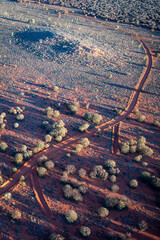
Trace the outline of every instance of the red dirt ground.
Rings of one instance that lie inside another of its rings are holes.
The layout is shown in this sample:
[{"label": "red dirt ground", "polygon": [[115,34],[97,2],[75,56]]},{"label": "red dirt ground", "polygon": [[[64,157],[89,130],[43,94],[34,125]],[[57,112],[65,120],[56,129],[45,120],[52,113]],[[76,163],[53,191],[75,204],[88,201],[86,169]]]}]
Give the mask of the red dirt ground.
[{"label": "red dirt ground", "polygon": [[[115,139],[112,128],[101,132],[100,136],[94,135],[88,137],[91,143],[89,147],[83,150],[78,154],[68,157],[65,155],[72,150],[74,146],[68,146],[64,149],[49,158],[55,162],[55,167],[52,171],[48,171],[46,177],[42,179],[38,177],[35,168],[26,175],[26,185],[17,184],[11,191],[12,195],[12,199],[8,202],[3,195],[0,200],[1,213],[0,218],[1,239],[27,240],[48,239],[49,233],[54,231],[61,234],[67,239],[72,239],[73,235],[79,239],[84,239],[79,232],[80,227],[83,225],[90,227],[92,234],[87,238],[92,240],[103,239],[107,239],[106,235],[110,231],[121,233],[131,232],[133,239],[160,239],[160,212],[156,202],[158,191],[152,188],[139,180],[140,173],[145,170],[158,177],[160,172],[159,144],[160,140],[159,131],[159,127],[153,125],[153,120],[160,120],[159,115],[159,90],[158,79],[160,59],[156,57],[153,51],[153,65],[149,76],[145,84],[144,89],[140,94],[136,107],[146,118],[145,123],[137,123],[136,116],[133,112],[121,123],[117,135],[115,126]],[[1,83],[0,90],[0,112],[6,112],[7,126],[1,133],[1,140],[7,142],[9,147],[5,153],[0,153],[0,163],[3,180],[2,184],[13,176],[12,169],[15,165],[11,155],[13,147],[20,148],[21,144],[26,144],[30,150],[36,142],[44,140],[45,130],[40,127],[41,122],[46,119],[44,112],[45,107],[51,106],[55,109],[58,102],[62,103],[60,110],[60,118],[63,119],[68,130],[67,138],[80,135],[77,126],[84,121],[82,117],[86,111],[85,104],[91,102],[91,111],[101,113],[104,117],[104,122],[113,118],[118,115],[113,111],[109,111],[110,117],[106,116],[107,107],[104,107],[98,99],[102,95],[97,93],[97,99],[91,100],[86,93],[88,87],[83,85],[83,96],[80,109],[77,115],[71,116],[64,106],[65,100],[70,100],[75,98],[79,99],[81,95],[81,89],[70,88],[68,97],[66,88],[60,87],[60,93],[53,92],[52,88],[54,84],[42,73],[41,75],[34,69],[27,73],[27,67],[18,65],[18,66],[9,65],[1,63],[0,70]],[[104,205],[104,195],[109,192],[113,184],[108,180],[106,181],[90,179],[88,175],[95,165],[103,165],[106,159],[112,159],[116,161],[117,166],[120,170],[116,183],[120,188],[116,196],[125,195],[131,199],[131,206],[127,209],[121,211],[111,210],[109,216],[105,218],[100,218],[97,213],[97,209]],[[77,203],[64,198],[62,189],[64,184],[60,181],[64,167],[68,164],[72,164],[76,166],[76,173],[72,176],[85,183],[89,190],[84,196],[82,203]],[[125,155],[117,151],[117,143],[131,138],[135,139],[139,135],[143,135],[147,140],[147,145],[153,149],[155,154],[150,158],[143,158],[141,162],[146,161],[149,166],[144,168],[141,164],[133,161],[135,154],[129,154]],[[26,119],[21,122],[19,128],[15,130],[12,124],[17,121],[14,115],[8,115],[8,109],[13,106],[25,106],[24,114]],[[144,41],[151,50],[157,48],[157,36],[155,32],[155,44],[149,40],[150,32],[144,36],[145,29],[130,29],[123,25],[123,31],[138,32],[140,38],[143,34]],[[64,214],[70,209],[76,210],[79,219],[73,224],[68,224],[65,220]],[[20,221],[12,220],[10,216],[14,209],[18,209],[22,212],[22,217]],[[137,223],[144,219],[148,225],[148,229],[143,232],[137,230]],[[134,178],[138,180],[139,184],[136,189],[131,189],[128,185],[129,181]],[[112,97],[121,100],[125,93],[121,87]],[[87,170],[87,176],[81,179],[77,173],[81,167]],[[48,211],[44,210],[39,204],[43,198],[46,200]],[[107,100],[114,108],[118,106],[118,101]],[[127,106],[125,101],[121,103],[122,110]],[[138,77],[135,82],[137,83],[140,76],[137,72]],[[38,197],[34,196],[38,189]],[[111,28],[116,27],[111,22]],[[55,140],[50,144],[56,144]],[[0,52],[4,57],[5,53]]]}]

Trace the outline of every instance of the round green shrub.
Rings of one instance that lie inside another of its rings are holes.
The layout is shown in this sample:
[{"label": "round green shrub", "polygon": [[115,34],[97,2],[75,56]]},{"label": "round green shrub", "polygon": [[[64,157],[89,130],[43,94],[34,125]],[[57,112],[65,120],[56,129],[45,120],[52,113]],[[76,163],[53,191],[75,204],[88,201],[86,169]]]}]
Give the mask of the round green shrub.
[{"label": "round green shrub", "polygon": [[107,217],[109,214],[109,210],[108,209],[104,207],[99,207],[101,208],[98,208],[97,212],[100,217]]},{"label": "round green shrub", "polygon": [[79,130],[80,132],[84,132],[87,131],[88,127],[89,129],[90,124],[89,123],[86,123],[82,124],[80,127],[79,125]]},{"label": "round green shrub", "polygon": [[82,178],[86,176],[86,170],[82,168],[80,168],[78,172],[78,175]]},{"label": "round green shrub", "polygon": [[91,231],[89,227],[83,226],[80,228],[80,232],[84,238],[85,237],[86,237],[90,235],[91,233]]},{"label": "round green shrub", "polygon": [[8,147],[7,143],[3,142],[0,142],[0,152],[5,152]]},{"label": "round green shrub", "polygon": [[14,128],[18,128],[19,127],[19,123],[14,123]]},{"label": "round green shrub", "polygon": [[140,115],[137,117],[137,121],[142,123],[143,122],[145,121],[145,115]]},{"label": "round green shrub", "polygon": [[90,143],[89,139],[87,138],[81,138],[80,143],[84,148],[88,147]]},{"label": "round green shrub", "polygon": [[49,170],[53,170],[54,166],[54,165],[53,161],[50,160],[45,162],[45,167]]},{"label": "round green shrub", "polygon": [[18,165],[22,164],[23,160],[23,154],[22,153],[18,153],[14,156],[14,160],[17,165]]},{"label": "round green shrub", "polygon": [[24,119],[24,115],[22,114],[18,114],[16,118],[16,119],[20,121]]},{"label": "round green shrub", "polygon": [[76,212],[73,210],[69,210],[65,215],[65,217],[67,221],[67,222],[72,223],[76,221],[78,217]]},{"label": "round green shrub", "polygon": [[137,188],[138,186],[138,181],[136,179],[132,179],[129,183],[129,186],[132,188]]},{"label": "round green shrub", "polygon": [[38,167],[38,173],[39,177],[44,177],[46,175],[47,169],[43,167]]},{"label": "round green shrub", "polygon": [[112,168],[116,166],[116,162],[113,160],[106,160],[104,165],[105,165],[106,168]]}]

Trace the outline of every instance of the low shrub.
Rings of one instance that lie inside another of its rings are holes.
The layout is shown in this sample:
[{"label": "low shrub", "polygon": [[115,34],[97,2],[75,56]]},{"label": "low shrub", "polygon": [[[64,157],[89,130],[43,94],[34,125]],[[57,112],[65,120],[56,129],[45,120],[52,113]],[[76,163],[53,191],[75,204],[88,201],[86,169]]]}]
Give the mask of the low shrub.
[{"label": "low shrub", "polygon": [[18,165],[22,164],[23,160],[23,154],[22,153],[18,153],[14,156],[14,160],[17,165]]},{"label": "low shrub", "polygon": [[59,87],[57,86],[53,86],[53,91],[57,93],[59,92]]},{"label": "low shrub", "polygon": [[141,158],[142,160],[142,155],[137,155],[136,157],[135,155],[134,161],[136,162],[140,162]]},{"label": "low shrub", "polygon": [[107,168],[112,168],[116,166],[116,162],[113,160],[106,160],[104,166]]},{"label": "low shrub", "polygon": [[17,123],[14,123],[14,128],[18,128],[19,127],[19,123],[15,122]]},{"label": "low shrub", "polygon": [[142,123],[143,122],[145,121],[145,115],[140,115],[137,117],[137,121]]},{"label": "low shrub", "polygon": [[48,134],[46,135],[45,136],[45,142],[47,143],[52,141],[52,136]]},{"label": "low shrub", "polygon": [[154,151],[150,148],[146,146],[142,148],[141,151],[142,154],[147,157],[151,157],[153,155]]},{"label": "low shrub", "polygon": [[125,203],[121,200],[120,199],[117,205],[118,210],[122,210],[126,207]]},{"label": "low shrub", "polygon": [[0,152],[5,152],[8,147],[7,143],[2,141],[0,143]]},{"label": "low shrub", "polygon": [[115,175],[111,175],[109,179],[112,183],[116,182],[117,179]]},{"label": "low shrub", "polygon": [[18,114],[16,118],[16,119],[20,121],[24,119],[24,115],[22,114]]},{"label": "low shrub", "polygon": [[72,223],[76,221],[78,217],[77,213],[73,210],[69,210],[65,215],[65,217],[67,221],[67,222]]},{"label": "low shrub", "polygon": [[54,233],[52,234],[50,234],[49,239],[52,240],[65,240],[65,239],[62,235]]},{"label": "low shrub", "polygon": [[106,180],[108,177],[108,171],[107,173],[105,169],[102,168],[104,167],[100,165],[96,165],[95,167],[94,165],[93,171],[91,171],[89,175],[91,177],[89,178],[95,179],[93,178],[98,178],[104,180]]},{"label": "low shrub", "polygon": [[88,127],[89,129],[90,124],[89,123],[85,123],[79,126],[79,130],[80,132],[84,132],[87,131]]},{"label": "low shrub", "polygon": [[36,145],[36,147],[41,149],[42,151],[45,147],[45,142],[37,142]]},{"label": "low shrub", "polygon": [[21,152],[26,152],[27,150],[27,146],[25,145],[21,145],[20,149],[18,150]]},{"label": "low shrub", "polygon": [[88,112],[84,115],[84,117],[87,121],[92,122],[96,124],[100,124],[100,123],[102,120],[103,119],[101,115]]},{"label": "low shrub", "polygon": [[76,167],[75,166],[70,164],[70,165],[65,166],[65,171],[69,174],[74,174],[76,170]]},{"label": "low shrub", "polygon": [[148,224],[144,221],[146,220],[143,220],[139,222],[138,225],[138,229],[141,231],[146,231],[148,228]]},{"label": "low shrub", "polygon": [[82,194],[86,194],[88,190],[88,187],[85,185],[83,184],[78,187],[78,191]]},{"label": "low shrub", "polygon": [[54,166],[54,165],[53,161],[50,160],[45,162],[45,167],[49,170],[53,170]]},{"label": "low shrub", "polygon": [[13,108],[11,108],[7,111],[11,114],[16,115],[17,114],[17,110],[16,109],[12,107]]},{"label": "low shrub", "polygon": [[19,210],[15,210],[11,213],[11,217],[16,220],[22,219],[21,218],[21,212]]},{"label": "low shrub", "polygon": [[132,179],[129,183],[129,186],[132,188],[137,188],[138,186],[138,181],[136,179]]},{"label": "low shrub", "polygon": [[39,177],[44,177],[46,175],[47,169],[43,167],[38,167],[38,173]]},{"label": "low shrub", "polygon": [[158,127],[160,127],[160,122],[158,120],[154,120],[154,123],[153,124]]},{"label": "low shrub", "polygon": [[90,235],[91,233],[91,231],[89,227],[83,226],[80,228],[80,232],[84,238],[85,237],[86,237]]},{"label": "low shrub", "polygon": [[115,184],[111,186],[111,191],[115,193],[119,191],[119,186]]},{"label": "low shrub", "polygon": [[63,174],[61,178],[61,182],[65,183],[68,182],[68,173],[67,172],[63,172]]},{"label": "low shrub", "polygon": [[80,106],[79,101],[78,103],[75,99],[72,103],[67,103],[67,106],[68,110],[72,113],[70,114],[76,114],[78,111]]},{"label": "low shrub", "polygon": [[84,148],[88,147],[90,143],[89,139],[87,138],[81,138],[80,143]]},{"label": "low shrub", "polygon": [[66,198],[72,198],[73,194],[73,188],[68,184],[64,186],[63,189],[63,193]]},{"label": "low shrub", "polygon": [[105,199],[105,203],[106,207],[111,208],[113,208],[117,206],[119,201],[119,199],[114,195],[110,194],[106,194]]},{"label": "low shrub", "polygon": [[109,214],[109,210],[107,208],[101,207],[99,208],[98,208],[97,212],[100,217],[107,217]]},{"label": "low shrub", "polygon": [[82,168],[80,168],[78,172],[78,175],[82,178],[86,176],[86,170]]},{"label": "low shrub", "polygon": [[32,157],[33,153],[32,150],[28,150],[25,152],[23,152],[23,155],[24,159],[28,159]]},{"label": "low shrub", "polygon": [[75,200],[77,202],[82,202],[83,200],[83,198],[79,191],[77,189],[73,189],[72,196],[73,200]]},{"label": "low shrub", "polygon": [[79,143],[77,144],[76,144],[74,148],[76,148],[71,152],[74,153],[80,153],[83,148],[83,145]]},{"label": "low shrub", "polygon": [[141,175],[140,176],[142,180],[146,180],[149,181],[151,177],[151,174],[149,172],[145,171],[141,172]]},{"label": "low shrub", "polygon": [[12,169],[13,174],[14,173],[17,172],[17,168],[15,167],[13,168]]},{"label": "low shrub", "polygon": [[150,178],[150,182],[151,184],[154,188],[158,188],[159,190],[160,186],[160,178],[153,176]]}]

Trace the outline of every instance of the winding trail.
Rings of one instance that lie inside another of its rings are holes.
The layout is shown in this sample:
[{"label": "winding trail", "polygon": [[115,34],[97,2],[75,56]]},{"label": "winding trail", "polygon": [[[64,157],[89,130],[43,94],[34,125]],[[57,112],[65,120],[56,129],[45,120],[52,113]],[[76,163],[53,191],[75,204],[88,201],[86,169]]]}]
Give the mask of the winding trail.
[{"label": "winding trail", "polygon": [[48,205],[44,195],[43,194],[41,190],[41,188],[38,176],[36,169],[36,167],[34,167],[30,174],[30,177],[33,190],[37,200],[42,210],[46,216],[47,217],[50,219],[52,214],[50,209]]},{"label": "winding trail", "polygon": [[113,128],[112,135],[113,133],[112,140],[112,145],[111,149],[112,153],[116,155],[118,152],[119,135],[120,127],[120,123],[119,123],[113,126]]}]

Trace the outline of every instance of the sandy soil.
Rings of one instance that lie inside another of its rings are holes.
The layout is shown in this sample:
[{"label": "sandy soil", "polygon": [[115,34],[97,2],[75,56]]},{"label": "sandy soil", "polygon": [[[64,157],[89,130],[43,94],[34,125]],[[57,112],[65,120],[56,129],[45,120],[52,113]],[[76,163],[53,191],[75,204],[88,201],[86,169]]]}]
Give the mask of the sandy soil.
[{"label": "sandy soil", "polygon": [[[77,155],[69,157],[65,155],[72,150],[73,145],[51,157],[55,164],[54,171],[48,171],[45,179],[39,179],[42,190],[52,214],[52,219],[47,218],[37,203],[31,184],[30,175],[26,176],[26,186],[19,184],[11,191],[12,195],[11,201],[6,200],[4,196],[0,200],[1,213],[0,217],[1,225],[1,231],[0,235],[2,239],[47,239],[50,232],[56,232],[64,235],[66,240],[74,236],[79,239],[83,239],[79,232],[80,226],[85,225],[91,228],[92,233],[89,239],[106,239],[106,234],[110,231],[126,233],[128,231],[132,233],[132,239],[159,239],[159,226],[160,218],[159,209],[156,203],[157,191],[139,180],[140,173],[145,170],[158,177],[160,168],[159,149],[159,128],[153,125],[154,120],[160,120],[159,109],[159,58],[155,57],[154,51],[159,49],[160,38],[159,32],[151,32],[144,28],[134,28],[127,25],[110,23],[106,25],[75,15],[69,14],[58,17],[58,7],[32,4],[18,4],[13,2],[1,1],[0,16],[0,112],[6,112],[6,127],[1,133],[1,140],[7,142],[8,146],[6,153],[0,153],[0,160],[3,182],[8,180],[13,175],[12,168],[16,166],[13,162],[12,149],[18,148],[24,143],[30,149],[39,141],[44,141],[45,130],[40,127],[42,121],[48,119],[45,115],[45,109],[49,106],[57,110],[57,104],[60,103],[60,117],[65,123],[68,130],[67,138],[79,134],[78,125],[84,122],[83,116],[86,111],[85,104],[90,103],[89,111],[101,114],[104,122],[117,116],[115,109],[122,110],[126,108],[131,94],[146,65],[145,51],[138,41],[131,35],[124,32],[131,33],[143,38],[153,55],[153,67],[138,101],[137,106],[141,114],[145,114],[146,118],[145,123],[140,123],[136,121],[137,116],[133,113],[120,125],[119,141],[135,138],[139,135],[145,136],[148,144],[154,151],[154,155],[150,158],[143,158],[141,162],[146,161],[149,167],[145,168],[140,164],[133,161],[135,154],[122,155],[119,151],[116,155],[111,152],[113,139],[112,129],[102,132],[99,138],[95,135],[90,137],[90,146]],[[97,208],[104,205],[104,197],[113,184],[109,181],[96,180],[90,179],[88,175],[95,165],[103,165],[106,159],[116,159],[117,166],[120,170],[116,183],[120,188],[117,194],[129,196],[132,203],[130,208],[122,211],[112,210],[107,218],[100,218],[97,213]],[[77,170],[73,177],[85,183],[89,189],[88,193],[84,195],[83,202],[79,203],[64,199],[62,190],[63,186],[60,180],[66,164],[74,164]],[[13,126],[16,121],[16,116],[8,114],[9,109],[16,106],[25,107],[23,112],[25,119],[19,123],[19,127],[15,130]],[[75,116],[71,115],[64,105],[65,101],[72,101],[75,97],[80,103],[80,109]],[[73,224],[66,223],[64,215],[70,208],[78,212],[78,220]],[[22,212],[21,221],[12,220],[10,216],[15,207]],[[148,225],[148,229],[144,232],[137,230],[137,223],[144,219]],[[77,172],[82,166],[87,170],[87,176],[83,179],[78,177]],[[133,178],[138,179],[139,185],[136,189],[129,188],[128,183]],[[35,24],[28,24],[27,20],[35,18]],[[52,91],[55,85],[59,87],[59,93]],[[57,144],[53,139],[52,144]],[[90,129],[95,125],[91,124]],[[120,27],[124,31],[119,31]]]}]

